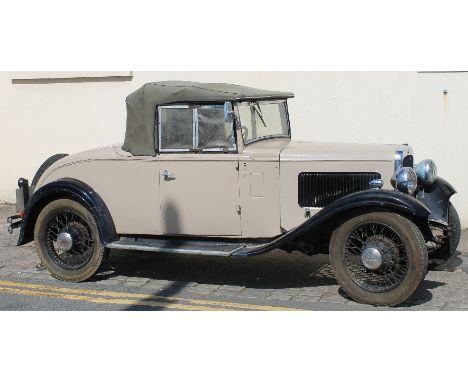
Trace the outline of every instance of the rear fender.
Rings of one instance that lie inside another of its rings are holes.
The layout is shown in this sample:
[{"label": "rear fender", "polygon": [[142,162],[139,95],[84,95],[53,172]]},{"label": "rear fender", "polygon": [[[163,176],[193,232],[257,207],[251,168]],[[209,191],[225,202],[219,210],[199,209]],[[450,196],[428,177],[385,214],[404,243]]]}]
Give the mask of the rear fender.
[{"label": "rear fender", "polygon": [[58,199],[65,198],[71,199],[81,204],[89,210],[94,216],[98,229],[101,241],[105,245],[117,240],[117,235],[111,215],[107,207],[101,197],[88,185],[80,181],[73,179],[66,178],[47,184],[34,192],[26,204],[23,217],[21,224],[19,237],[17,245],[23,245],[34,240],[34,229],[37,218],[44,207],[51,202]]}]

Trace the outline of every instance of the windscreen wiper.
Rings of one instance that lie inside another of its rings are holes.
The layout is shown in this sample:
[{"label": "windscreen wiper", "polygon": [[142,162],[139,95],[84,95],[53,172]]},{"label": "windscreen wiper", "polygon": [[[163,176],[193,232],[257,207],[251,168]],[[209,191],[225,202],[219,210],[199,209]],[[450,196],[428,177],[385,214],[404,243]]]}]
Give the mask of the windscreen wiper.
[{"label": "windscreen wiper", "polygon": [[264,120],[263,116],[261,112],[260,107],[256,102],[255,104],[254,102],[253,107],[254,112],[256,112],[265,128],[267,128],[267,126]]}]

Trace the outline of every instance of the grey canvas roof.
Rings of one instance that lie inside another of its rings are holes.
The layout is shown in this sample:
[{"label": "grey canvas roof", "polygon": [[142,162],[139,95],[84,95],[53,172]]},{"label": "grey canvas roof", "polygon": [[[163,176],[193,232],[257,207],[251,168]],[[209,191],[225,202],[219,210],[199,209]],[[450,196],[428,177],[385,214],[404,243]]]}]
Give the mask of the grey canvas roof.
[{"label": "grey canvas roof", "polygon": [[125,139],[123,149],[135,155],[156,155],[155,124],[156,107],[163,105],[182,103],[203,103],[212,102],[217,103],[231,101],[254,100],[285,99],[294,97],[294,93],[263,90],[238,85],[219,83],[204,83],[181,81],[160,82],[148,83],[128,96],[126,100],[127,108],[127,122]]}]

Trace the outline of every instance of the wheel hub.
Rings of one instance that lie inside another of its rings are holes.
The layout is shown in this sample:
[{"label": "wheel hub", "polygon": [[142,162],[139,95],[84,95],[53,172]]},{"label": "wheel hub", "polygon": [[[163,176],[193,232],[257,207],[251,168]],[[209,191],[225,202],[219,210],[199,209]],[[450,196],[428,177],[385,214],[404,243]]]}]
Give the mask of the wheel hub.
[{"label": "wheel hub", "polygon": [[370,270],[376,270],[380,268],[382,266],[383,262],[383,257],[379,250],[377,248],[373,247],[368,247],[362,252],[361,259],[362,262],[365,267]]},{"label": "wheel hub", "polygon": [[378,222],[370,222],[359,225],[349,234],[345,249],[345,257],[347,272],[355,283],[364,289],[371,292],[385,292],[393,289],[400,285],[408,271],[408,257],[405,244],[398,233],[391,227],[385,224]]},{"label": "wheel hub", "polygon": [[57,237],[57,248],[65,252],[69,251],[73,246],[74,243],[72,234],[66,231],[60,233]]},{"label": "wheel hub", "polygon": [[61,268],[68,270],[74,270],[79,269],[86,265],[93,255],[95,245],[92,231],[87,221],[79,214],[66,210],[57,212],[50,220],[46,228],[46,242],[48,255],[54,263],[55,263]]},{"label": "wheel hub", "polygon": [[361,256],[361,260],[363,264],[367,269],[372,270],[377,270],[381,268],[384,264],[391,265],[393,262],[393,257],[398,254],[398,249],[394,242],[390,239],[381,235],[377,235],[370,238],[365,242]]}]

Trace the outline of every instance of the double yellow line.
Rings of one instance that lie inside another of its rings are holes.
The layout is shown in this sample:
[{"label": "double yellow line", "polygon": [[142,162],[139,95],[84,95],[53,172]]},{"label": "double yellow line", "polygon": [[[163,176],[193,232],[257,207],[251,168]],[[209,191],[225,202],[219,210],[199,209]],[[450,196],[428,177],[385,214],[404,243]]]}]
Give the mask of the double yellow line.
[{"label": "double yellow line", "polygon": [[263,311],[273,311],[296,310],[296,309],[261,305],[245,304],[212,300],[204,300],[184,298],[168,297],[157,296],[150,294],[130,293],[84,289],[57,287],[49,285],[25,283],[2,280],[0,280],[0,293],[52,298],[86,302],[89,303],[147,307],[166,309],[200,311],[248,310]]}]

